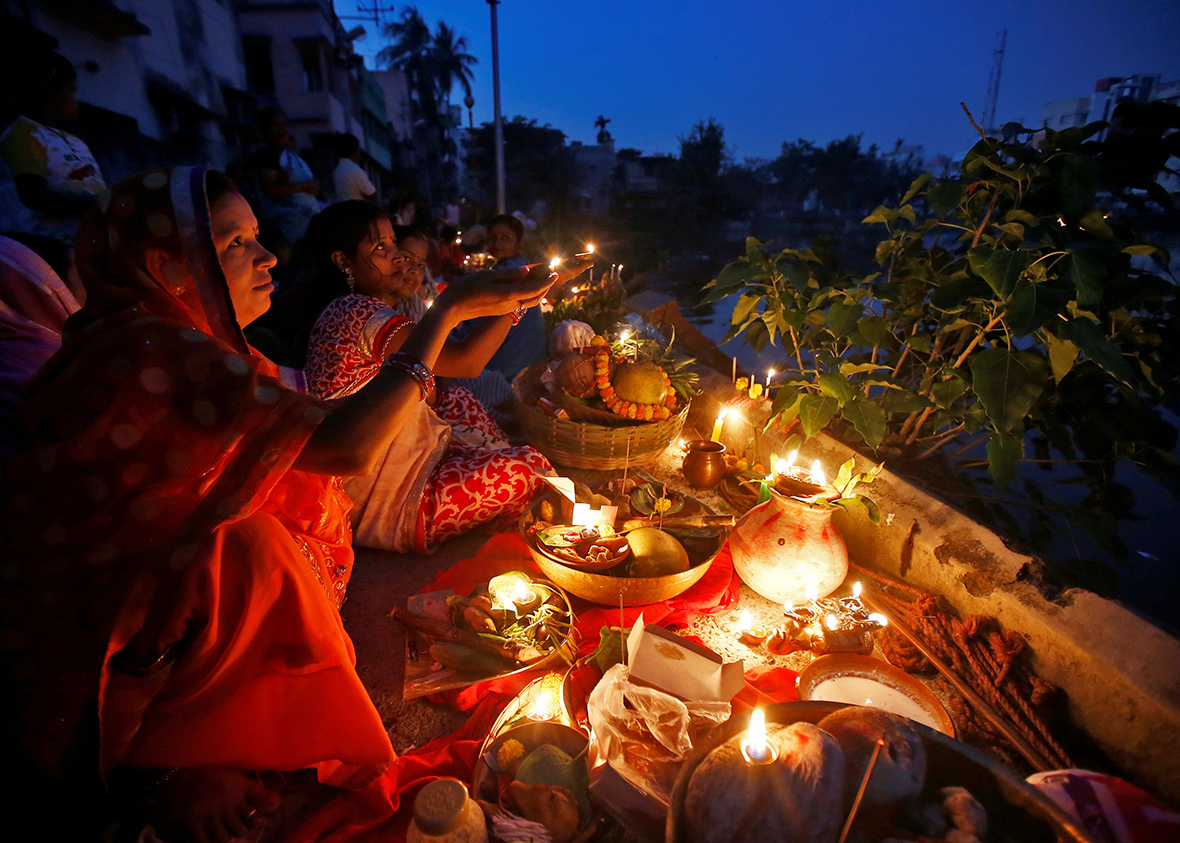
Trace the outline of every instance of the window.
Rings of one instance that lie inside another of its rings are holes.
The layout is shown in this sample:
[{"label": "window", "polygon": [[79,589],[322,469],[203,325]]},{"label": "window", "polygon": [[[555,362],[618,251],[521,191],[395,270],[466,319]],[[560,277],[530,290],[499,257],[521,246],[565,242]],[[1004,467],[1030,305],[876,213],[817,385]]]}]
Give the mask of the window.
[{"label": "window", "polygon": [[304,90],[308,92],[319,92],[325,90],[325,83],[321,57],[321,47],[319,41],[297,41],[296,46],[300,56],[303,86]]},{"label": "window", "polygon": [[244,60],[247,80],[247,87],[253,92],[263,94],[274,94],[275,88],[273,66],[271,55],[271,42],[269,38],[264,36],[244,36],[243,41]]}]

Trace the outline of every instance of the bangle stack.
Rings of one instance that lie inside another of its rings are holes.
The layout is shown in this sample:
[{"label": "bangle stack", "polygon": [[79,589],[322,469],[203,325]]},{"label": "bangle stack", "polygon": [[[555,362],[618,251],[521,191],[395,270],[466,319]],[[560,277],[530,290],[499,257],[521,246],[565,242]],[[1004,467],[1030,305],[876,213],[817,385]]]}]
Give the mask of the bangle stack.
[{"label": "bangle stack", "polygon": [[512,319],[513,325],[518,325],[528,309],[525,305],[522,304],[510,314]]},{"label": "bangle stack", "polygon": [[417,382],[421,393],[421,400],[426,401],[435,392],[435,377],[430,368],[420,361],[406,354],[399,352],[389,356],[384,363],[384,367],[392,368],[410,376]]}]

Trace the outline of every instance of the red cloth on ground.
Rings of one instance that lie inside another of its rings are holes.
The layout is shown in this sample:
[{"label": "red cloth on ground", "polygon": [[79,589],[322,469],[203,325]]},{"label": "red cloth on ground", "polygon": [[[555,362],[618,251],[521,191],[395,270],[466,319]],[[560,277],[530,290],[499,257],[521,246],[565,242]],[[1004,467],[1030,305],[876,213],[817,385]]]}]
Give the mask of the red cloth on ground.
[{"label": "red cloth on ground", "polygon": [[412,815],[413,800],[423,786],[441,777],[453,777],[470,785],[481,744],[500,712],[511,699],[511,695],[491,694],[486,696],[459,730],[399,756],[383,775],[363,789],[342,795],[316,813],[289,838],[286,843],[373,843],[403,840]]},{"label": "red cloth on ground", "polygon": [[[727,545],[718,553],[709,569],[699,581],[682,594],[660,603],[624,608],[600,606],[575,597],[571,599],[577,619],[574,628],[578,638],[578,655],[595,650],[600,640],[599,631],[603,626],[630,626],[643,614],[644,622],[668,627],[685,627],[699,615],[716,612],[734,605],[740,594],[740,581],[735,572]],[[440,574],[422,591],[427,592],[448,589],[465,594],[499,574],[517,569],[539,579],[542,575],[532,558],[524,541],[517,534],[501,534],[490,539],[475,557],[459,562]],[[461,710],[470,709],[487,693],[516,693],[538,675],[536,671],[483,682],[431,697],[433,701],[445,702]]]},{"label": "red cloth on ground", "polygon": [[[361,843],[404,839],[414,796],[422,786],[441,776],[452,776],[466,783],[471,781],[479,746],[504,704],[540,674],[539,670],[479,683],[438,697],[461,710],[474,709],[469,720],[455,733],[403,755],[377,780],[362,790],[341,796],[308,820],[288,843]],[[671,626],[686,626],[700,614],[719,611],[735,603],[741,590],[727,546],[719,553],[702,579],[681,595],[658,604],[626,608],[623,613],[623,625],[630,626],[643,613],[645,622]],[[447,589],[466,594],[498,574],[518,569],[538,578],[541,574],[522,539],[516,534],[503,534],[492,537],[473,558],[462,560],[437,576],[422,592]],[[580,653],[590,652],[597,646],[601,625],[619,626],[620,614],[618,608],[600,607],[574,597]],[[793,675],[789,684],[793,696]]]}]

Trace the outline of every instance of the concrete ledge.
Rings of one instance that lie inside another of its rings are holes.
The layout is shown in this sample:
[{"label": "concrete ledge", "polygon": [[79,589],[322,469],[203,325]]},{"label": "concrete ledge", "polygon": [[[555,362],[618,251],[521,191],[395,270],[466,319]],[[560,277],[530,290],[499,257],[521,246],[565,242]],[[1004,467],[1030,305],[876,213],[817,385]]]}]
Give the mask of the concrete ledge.
[{"label": "concrete ledge", "polygon": [[[941,595],[962,615],[987,614],[1026,637],[1037,674],[1065,690],[1072,718],[1136,783],[1174,803],[1180,803],[1180,765],[1175,758],[1180,742],[1180,641],[1116,603],[1078,588],[1049,601],[1037,587],[1036,560],[1009,550],[997,534],[885,469],[868,490],[881,509],[881,525],[875,528],[863,513],[837,513],[835,518],[855,562]],[[722,403],[715,397],[735,395],[728,377],[702,370],[702,395],[694,400],[688,423],[707,435]],[[749,451],[754,428],[764,426],[769,402],[749,403],[725,423],[724,443]],[[855,456],[859,472],[868,469],[872,462],[823,433],[808,441],[803,457],[834,467]],[[772,450],[781,453],[785,432],[772,430],[760,438],[757,457],[764,461]]]}]

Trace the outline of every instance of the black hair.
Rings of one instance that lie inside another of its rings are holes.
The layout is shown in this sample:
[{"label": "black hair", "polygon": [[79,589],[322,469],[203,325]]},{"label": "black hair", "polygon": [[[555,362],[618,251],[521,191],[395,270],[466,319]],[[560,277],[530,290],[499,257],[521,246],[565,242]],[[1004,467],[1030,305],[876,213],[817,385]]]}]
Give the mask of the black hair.
[{"label": "black hair", "polygon": [[241,191],[235,181],[223,172],[211,169],[206,171],[205,180],[205,189],[207,202],[210,208],[224,196],[231,193],[241,195]]},{"label": "black hair", "polygon": [[68,58],[54,51],[46,51],[36,54],[21,70],[21,77],[29,79],[32,83],[19,86],[18,99],[23,110],[37,112],[50,94],[58,92],[77,80],[77,70]]},{"label": "black hair", "polygon": [[426,232],[420,226],[414,225],[397,225],[393,227],[396,243],[401,244],[404,240],[417,239],[423,240],[429,245],[430,239]]},{"label": "black hair", "polygon": [[350,133],[340,133],[337,138],[337,153],[339,157],[348,158],[356,154],[360,149],[360,143],[358,138],[354,135]]},{"label": "black hair", "polygon": [[489,233],[494,226],[499,225],[503,225],[509,227],[515,234],[518,242],[523,242],[525,231],[523,223],[517,217],[506,214],[501,214],[490,219],[486,224],[486,228]]}]

